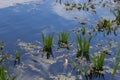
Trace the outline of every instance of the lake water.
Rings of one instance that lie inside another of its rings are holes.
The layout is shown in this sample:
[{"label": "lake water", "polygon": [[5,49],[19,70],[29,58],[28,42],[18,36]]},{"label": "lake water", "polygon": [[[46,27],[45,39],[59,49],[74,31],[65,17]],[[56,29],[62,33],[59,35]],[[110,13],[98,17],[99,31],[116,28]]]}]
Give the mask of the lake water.
[{"label": "lake water", "polygon": [[[22,61],[20,66],[18,66],[17,70],[21,72],[22,80],[66,80],[62,77],[66,77],[67,80],[82,80],[77,78],[76,77],[75,72],[72,73],[73,75],[70,74],[71,68],[70,64],[67,69],[64,69],[63,64],[64,64],[64,60],[58,58],[64,55],[69,55],[71,56],[68,56],[69,59],[75,57],[75,55],[71,55],[71,54],[75,53],[73,47],[72,50],[74,51],[66,51],[66,50],[62,52],[54,52],[56,58],[55,59],[50,61],[45,59],[46,62],[43,61],[45,60],[39,57],[41,56],[34,57],[30,54],[37,52],[35,51],[25,51],[19,48],[19,42],[23,42],[23,44],[32,43],[39,44],[36,42],[40,42],[40,44],[42,44],[41,33],[43,32],[47,34],[54,32],[55,36],[58,32],[67,31],[72,31],[70,30],[81,28],[82,24],[79,24],[83,22],[84,22],[87,29],[87,31],[91,29],[90,25],[96,25],[98,20],[105,19],[110,19],[111,21],[115,19],[115,15],[110,11],[113,10],[118,4],[116,3],[112,0],[97,0],[89,2],[87,1],[89,0],[61,0],[61,2],[58,1],[60,0],[5,0],[7,1],[0,0],[0,40],[5,42],[5,51],[8,53],[13,53],[15,48],[19,49],[22,55]],[[94,50],[95,51],[109,47],[106,41],[110,41],[114,42],[112,50],[111,55],[114,55],[116,52],[116,45],[120,40],[120,31],[119,27],[116,31],[117,35],[116,37],[113,32],[111,34],[104,36],[104,32],[96,32],[97,34],[98,35],[94,36],[91,42],[91,46],[93,46],[94,47],[90,50],[91,54]],[[68,2],[71,4],[82,4],[82,6],[85,2],[88,4],[95,4],[96,8],[94,9],[89,9],[89,11],[83,10],[79,10],[74,8],[73,10],[67,10],[66,6],[64,4]],[[70,39],[69,39],[71,43],[75,43],[75,38],[73,33],[72,32]],[[103,45],[100,49],[95,47],[99,42]],[[36,59],[39,63],[35,63],[30,60]],[[105,3],[106,3],[105,7],[103,7],[104,2]],[[108,79],[109,75],[107,75],[106,80]],[[17,80],[21,80],[21,76],[20,78]],[[105,73],[109,74],[109,70],[108,73],[107,72]],[[116,79],[114,80],[120,80],[118,79],[114,78]],[[15,67],[15,71],[16,73],[16,69]],[[118,75],[120,74],[118,71]],[[116,76],[117,78],[120,76]],[[85,80],[85,78],[81,79]],[[56,47],[56,43],[55,46],[53,47]],[[54,38],[57,39],[57,37]]]}]

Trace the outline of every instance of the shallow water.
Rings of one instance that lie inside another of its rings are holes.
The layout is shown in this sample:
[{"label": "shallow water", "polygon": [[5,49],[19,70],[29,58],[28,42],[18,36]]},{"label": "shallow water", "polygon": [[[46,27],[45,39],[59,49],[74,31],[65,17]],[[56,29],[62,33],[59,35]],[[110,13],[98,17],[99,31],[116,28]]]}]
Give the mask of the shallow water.
[{"label": "shallow water", "polygon": [[[102,0],[98,0],[91,3],[97,3],[96,6],[97,6],[95,10],[97,14],[92,13],[92,8],[88,11],[80,10],[75,9],[66,11],[68,10],[64,9],[66,8],[64,4],[65,2],[66,4],[67,0],[64,0],[60,3],[55,0],[21,0],[15,1],[17,0],[12,0],[4,1],[0,0],[0,40],[4,41],[6,49],[5,47],[6,52],[11,53],[13,53],[14,48],[20,49],[22,53],[22,61],[19,69],[18,70],[23,73],[22,74],[23,79],[21,80],[60,80],[58,79],[58,78],[64,76],[68,80],[75,80],[76,76],[74,70],[72,74],[72,76],[70,73],[72,69],[71,65],[69,64],[67,69],[64,69],[64,65],[63,67],[64,62],[63,58],[64,56],[63,54],[67,55],[68,59],[75,58],[75,54],[74,56],[75,51],[68,51],[64,50],[61,52],[54,52],[55,60],[52,59],[51,61],[45,60],[47,59],[40,58],[41,56],[40,55],[36,57],[35,57],[30,54],[37,53],[34,49],[30,51],[26,50],[28,46],[22,47],[24,49],[23,50],[19,48],[24,45],[22,45],[18,42],[23,42],[23,44],[32,43],[37,43],[37,41],[38,41],[42,42],[41,37],[41,33],[43,32],[47,34],[54,32],[56,36],[58,32],[65,31],[71,31],[72,29],[81,28],[82,24],[79,23],[82,22],[86,22],[87,24],[85,25],[88,30],[90,30],[90,26],[92,25],[96,25],[97,21],[98,20],[103,18],[112,20],[116,18],[115,17],[110,11],[111,8],[112,10],[115,6],[117,4],[112,1],[106,0],[105,0],[101,3],[105,3],[105,1],[108,1],[108,7],[102,7],[98,2]],[[92,53],[95,51],[101,50],[103,48],[107,48],[110,46],[106,43],[109,41],[118,42],[120,41],[120,37],[119,32],[120,34],[120,30],[119,27],[117,31],[117,36],[116,36],[112,33],[109,35],[103,36],[105,35],[101,32],[97,32],[97,35],[93,37],[93,38],[90,45],[94,47],[89,51]],[[89,3],[86,1],[88,0],[69,0],[70,3],[79,3],[83,4],[85,2]],[[114,52],[116,52],[116,44],[114,42],[111,55],[114,55]],[[75,34],[71,34],[70,41],[70,42],[74,42],[75,40],[73,36]],[[95,46],[99,43],[103,45],[101,48]],[[33,60],[37,60],[37,63],[33,62]],[[39,46],[38,49],[41,49],[42,46]],[[71,49],[73,50],[76,48],[74,47]],[[20,77],[18,80],[22,79]],[[108,58],[112,58],[110,57],[108,56]],[[64,80],[65,79],[59,79],[62,80]],[[56,43],[55,46],[53,47],[56,47]],[[57,48],[53,49],[56,50],[56,49]],[[57,39],[56,37],[54,38]],[[16,73],[16,68],[15,71]],[[108,76],[110,75],[105,75]],[[51,79],[49,78],[52,77]],[[117,80],[119,79],[114,79]]]}]

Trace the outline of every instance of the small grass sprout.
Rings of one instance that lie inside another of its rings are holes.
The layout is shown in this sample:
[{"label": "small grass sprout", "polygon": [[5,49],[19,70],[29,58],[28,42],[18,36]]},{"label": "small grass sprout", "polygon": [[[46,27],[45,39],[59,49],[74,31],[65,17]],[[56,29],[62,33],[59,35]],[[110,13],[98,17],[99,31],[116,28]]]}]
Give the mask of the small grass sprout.
[{"label": "small grass sprout", "polygon": [[19,51],[15,50],[14,51],[16,56],[14,61],[14,65],[18,64],[16,63],[20,64],[20,60],[21,56]]},{"label": "small grass sprout", "polygon": [[0,42],[0,51],[2,51],[4,46],[4,42]]}]

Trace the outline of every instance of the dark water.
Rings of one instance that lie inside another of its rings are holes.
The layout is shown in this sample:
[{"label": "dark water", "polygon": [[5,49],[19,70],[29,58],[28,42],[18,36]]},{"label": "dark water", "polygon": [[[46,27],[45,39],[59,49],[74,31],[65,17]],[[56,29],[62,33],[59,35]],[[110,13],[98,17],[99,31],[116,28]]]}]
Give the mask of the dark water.
[{"label": "dark water", "polygon": [[[20,48],[16,45],[18,44],[18,39],[20,39],[22,41],[29,42],[42,41],[41,38],[41,33],[43,32],[47,34],[54,32],[56,35],[58,32],[65,31],[70,31],[73,29],[79,28],[83,25],[78,22],[87,22],[87,24],[85,25],[88,30],[90,29],[90,25],[96,25],[97,21],[98,20],[102,18],[110,19],[111,20],[115,19],[115,16],[109,10],[114,8],[116,3],[115,4],[112,0],[110,1],[108,0],[109,4],[108,7],[103,7],[100,5],[95,8],[96,14],[92,14],[91,9],[90,11],[78,10],[73,10],[67,11],[66,12],[64,3],[68,2],[66,1],[68,0],[64,0],[60,3],[55,1],[58,1],[56,0],[36,0],[38,1],[34,1],[23,4],[16,4],[16,5],[3,8],[0,8],[0,40],[4,41],[5,43],[6,48],[6,52],[13,53],[14,48]],[[22,74],[23,80],[43,80],[38,78],[42,78],[42,77],[46,80],[46,79],[50,80],[49,76],[52,75],[58,75],[62,73],[69,73],[71,70],[71,66],[68,66],[68,69],[64,70],[63,65],[63,60],[52,64],[52,65],[45,63],[41,63],[42,59],[37,58],[29,56],[25,56],[22,61],[24,61],[22,62],[29,65],[23,66],[28,68],[19,69],[21,70],[19,71],[23,72],[23,76]],[[120,34],[119,36],[120,31],[118,27],[117,34],[117,36],[115,36],[112,32],[110,35],[104,36],[102,32],[97,33],[97,35],[93,37],[92,42],[91,40],[91,45],[94,49],[95,48],[95,44],[102,43],[104,48],[107,44],[107,41],[111,41],[112,40],[116,42],[119,42],[120,40]],[[69,0],[70,3],[79,3],[83,4],[85,2],[89,3],[88,2],[87,0]],[[37,64],[33,62],[29,61],[32,59],[36,59],[41,62],[38,63],[40,64]],[[63,51],[61,54],[57,53],[56,52],[55,56],[61,56],[68,51]],[[34,69],[32,70],[30,69],[34,67],[30,65],[29,64],[31,64],[38,68],[38,71]],[[73,36],[71,36],[70,39],[71,42],[75,40]],[[116,51],[114,47],[112,50],[113,51],[112,55],[114,55],[115,50]],[[102,0],[97,0],[99,1],[95,1],[92,3],[97,3]],[[93,49],[89,50],[92,52],[95,50]],[[68,52],[69,54],[74,53],[72,52]],[[53,80],[59,80],[59,79],[50,79]],[[103,4],[105,1],[107,0],[103,0]],[[22,53],[23,55],[26,53]],[[25,73],[26,75],[25,77],[24,75]],[[60,80],[64,80],[65,79],[61,79]],[[22,71],[25,70],[26,72]],[[95,49],[96,51],[97,49],[97,48]],[[75,74],[74,71],[73,74]],[[73,35],[75,34],[70,34]],[[37,74],[37,78],[36,77]]]}]

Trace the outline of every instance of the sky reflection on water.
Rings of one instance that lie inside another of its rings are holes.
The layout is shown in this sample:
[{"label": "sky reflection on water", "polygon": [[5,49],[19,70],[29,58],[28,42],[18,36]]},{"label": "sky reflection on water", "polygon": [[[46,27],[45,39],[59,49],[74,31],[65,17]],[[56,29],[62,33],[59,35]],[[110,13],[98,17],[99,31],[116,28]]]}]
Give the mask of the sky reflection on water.
[{"label": "sky reflection on water", "polygon": [[[110,12],[110,8],[112,7],[103,8],[100,6],[99,6],[95,9],[97,13],[97,14],[92,15],[91,11],[86,11],[80,10],[82,11],[77,10],[67,11],[65,10],[65,6],[62,2],[62,4],[58,3],[57,4],[55,0],[0,0],[0,37],[1,35],[0,40],[2,40],[6,42],[8,52],[14,52],[12,51],[16,46],[18,38],[19,39],[26,42],[35,42],[36,40],[39,41],[41,40],[41,34],[42,32],[47,33],[55,32],[56,33],[63,31],[69,31],[72,29],[76,28],[80,28],[81,25],[78,23],[81,21],[85,21],[89,23],[89,25],[87,25],[88,28],[91,23],[94,24],[96,23],[98,19],[105,18],[112,20],[116,17]],[[98,40],[105,40],[106,38],[100,32],[99,36],[93,38],[92,45],[95,44],[96,44],[100,41]],[[49,66],[52,67],[54,66],[52,65],[47,65],[47,66],[44,64],[40,64],[35,67],[42,70],[42,69],[40,68],[45,67],[46,70],[48,70]],[[30,76],[34,74],[29,74],[25,76],[24,75],[24,80],[28,79],[29,76],[31,78],[28,80],[33,80],[34,77],[38,77],[36,76]],[[83,3],[88,0],[70,0],[70,2],[79,3]],[[110,34],[107,38],[107,39],[116,38],[116,40],[119,41],[119,35],[116,37],[112,34],[112,38]],[[31,64],[31,61],[29,62],[29,60],[30,59],[26,59],[25,63],[30,62]],[[33,66],[30,65],[28,66],[33,68],[33,67],[37,65],[35,63]],[[50,75],[46,72],[48,71],[44,71],[44,74]],[[27,58],[30,58],[31,59],[31,56],[27,56]],[[49,69],[52,73],[53,69]],[[37,60],[40,61],[38,56]],[[57,66],[58,63],[54,65]],[[23,75],[27,73],[26,71]],[[120,29],[118,32],[120,33]],[[65,2],[65,0],[62,1]],[[25,56],[24,60],[26,58]],[[43,67],[38,67],[41,66]],[[78,19],[75,19],[76,18]],[[61,65],[61,62],[60,63]],[[29,70],[28,71],[29,73]]]}]

